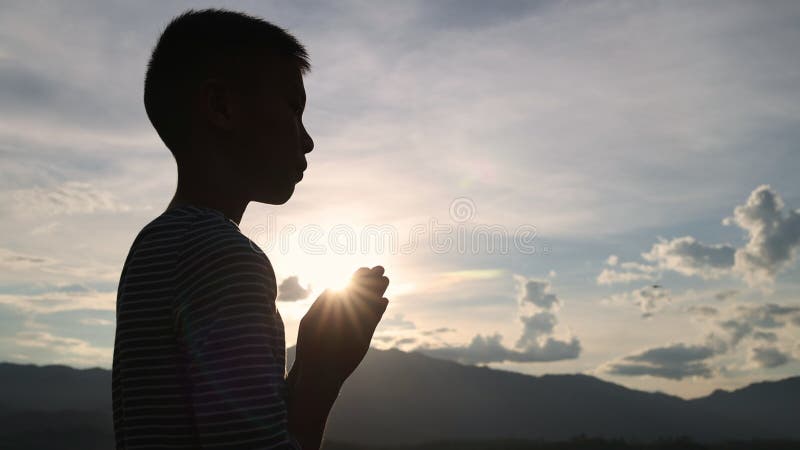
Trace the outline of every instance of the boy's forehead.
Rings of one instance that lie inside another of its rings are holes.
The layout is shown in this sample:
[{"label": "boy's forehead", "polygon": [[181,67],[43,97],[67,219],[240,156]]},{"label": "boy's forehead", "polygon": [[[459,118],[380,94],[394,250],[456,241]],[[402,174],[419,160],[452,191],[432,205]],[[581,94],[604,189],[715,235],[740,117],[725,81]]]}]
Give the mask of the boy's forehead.
[{"label": "boy's forehead", "polygon": [[287,91],[295,95],[304,95],[304,86],[301,72],[298,66],[290,61],[285,60],[281,58],[267,57],[259,60],[257,66],[258,76],[258,80],[269,88],[275,89],[286,92]]}]

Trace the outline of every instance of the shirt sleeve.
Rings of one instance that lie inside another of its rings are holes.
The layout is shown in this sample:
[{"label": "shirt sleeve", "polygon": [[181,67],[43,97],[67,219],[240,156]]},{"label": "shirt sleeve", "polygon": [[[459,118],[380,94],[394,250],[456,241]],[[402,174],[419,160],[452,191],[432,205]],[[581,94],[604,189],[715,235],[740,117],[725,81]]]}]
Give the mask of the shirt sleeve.
[{"label": "shirt sleeve", "polygon": [[300,449],[298,442],[288,433],[285,355],[283,325],[275,305],[275,280],[269,261],[252,242],[229,224],[198,229],[189,234],[178,260],[176,275],[176,301],[173,310],[177,337],[186,352],[190,395],[200,448],[251,449]]}]

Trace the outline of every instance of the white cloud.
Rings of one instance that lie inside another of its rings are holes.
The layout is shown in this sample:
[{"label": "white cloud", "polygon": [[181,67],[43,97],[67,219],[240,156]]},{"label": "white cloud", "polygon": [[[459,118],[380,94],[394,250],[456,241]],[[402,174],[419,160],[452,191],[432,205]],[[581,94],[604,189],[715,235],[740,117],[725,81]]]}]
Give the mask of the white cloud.
[{"label": "white cloud", "polygon": [[111,320],[96,318],[84,318],[79,320],[79,323],[86,325],[109,326],[115,325],[115,322]]},{"label": "white cloud", "polygon": [[536,345],[542,336],[547,336],[553,333],[557,320],[554,314],[549,312],[541,312],[528,316],[522,316],[520,319],[524,325],[522,334],[519,338],[516,344],[516,348],[525,348]]},{"label": "white cloud", "polygon": [[19,282],[25,279],[30,279],[37,284],[46,281],[44,275],[52,276],[57,279],[59,284],[64,282],[65,277],[80,282],[86,280],[114,280],[119,278],[119,268],[93,262],[87,263],[76,258],[70,261],[65,261],[48,256],[43,256],[20,252],[5,248],[0,248],[0,268],[9,273],[4,277],[0,276],[4,281],[11,280]]},{"label": "white cloud", "polygon": [[779,194],[769,186],[763,185],[755,189],[750,195],[746,203],[735,208],[733,217],[725,220],[725,224],[735,224],[748,232],[749,240],[745,246],[737,250],[735,256],[735,270],[744,275],[749,285],[759,285],[772,283],[777,274],[795,261],[800,247],[800,211],[787,209]]},{"label": "white cloud", "polygon": [[787,324],[800,319],[800,306],[785,305],[770,303],[768,304],[738,305],[728,317],[717,322],[718,326],[728,334],[732,346],[736,345],[745,338],[758,335],[761,339],[765,338],[769,339],[769,335],[763,334],[765,330],[783,329]]},{"label": "white cloud", "polygon": [[457,331],[453,328],[449,327],[442,327],[431,330],[422,331],[420,334],[424,336],[432,336],[441,334],[446,333],[454,332]]},{"label": "white cloud", "polygon": [[621,272],[606,268],[601,271],[596,280],[599,285],[610,285],[620,283],[630,283],[636,281],[651,281],[657,278],[655,274],[643,272]]},{"label": "white cloud", "polygon": [[300,284],[297,276],[290,276],[283,280],[278,288],[278,292],[277,301],[296,301],[304,299],[308,297],[311,291],[311,287],[303,288]]},{"label": "white cloud", "polygon": [[[519,300],[519,318],[523,325],[523,330],[515,345],[518,350],[507,348],[502,343],[502,336],[498,333],[485,336],[481,334],[476,334],[468,345],[447,345],[434,348],[427,344],[421,345],[414,350],[436,357],[456,361],[466,364],[501,362],[548,362],[579,358],[582,348],[580,342],[575,336],[568,336],[562,339],[553,336],[557,322],[554,306],[562,304],[553,291],[549,281],[545,281],[515,276],[515,280],[521,285],[523,294]],[[536,311],[531,314],[525,312],[527,304],[531,304],[545,311]]]},{"label": "white cloud", "polygon": [[654,244],[650,251],[642,254],[643,258],[657,264],[660,268],[672,270],[687,276],[699,276],[703,278],[717,278],[728,273],[733,266],[735,249],[731,246],[726,244],[718,245],[710,245],[704,244],[689,236],[685,236],[669,240],[661,239],[658,243]]},{"label": "white cloud", "polygon": [[642,318],[648,318],[663,308],[665,304],[671,301],[671,290],[656,285],[652,285],[631,291],[612,295],[604,300],[604,302],[615,305],[627,305],[632,304],[639,307],[642,313]]},{"label": "white cloud", "polygon": [[513,362],[546,362],[577,358],[582,350],[579,342],[575,337],[567,341],[562,341],[552,338],[548,338],[542,342],[537,342],[521,351],[510,350],[502,344],[502,336],[498,334],[484,337],[478,333],[467,346],[451,346],[435,348],[419,347],[414,350],[433,357],[451,360],[466,364],[476,364],[508,361]]},{"label": "white cloud", "polygon": [[[734,273],[741,274],[750,286],[763,286],[772,284],[777,274],[795,262],[800,246],[800,211],[787,209],[778,193],[766,185],[761,185],[751,192],[745,204],[735,208],[733,217],[726,218],[722,223],[728,225],[734,224],[748,232],[748,241],[745,246],[738,249],[729,244],[705,244],[690,236],[677,237],[671,240],[661,239],[653,245],[650,251],[642,254],[643,258],[655,264],[661,269],[671,270],[687,276],[697,276],[707,279],[717,278]],[[622,275],[611,273],[606,269],[597,280],[612,282],[615,278],[624,279]]]},{"label": "white cloud", "polygon": [[63,364],[78,367],[110,367],[113,355],[113,347],[106,348],[94,347],[84,340],[58,336],[42,331],[22,331],[17,333],[15,337],[10,339],[18,346],[24,348],[29,351],[46,354],[51,364]]},{"label": "white cloud", "polygon": [[715,316],[719,314],[719,310],[713,306],[703,305],[692,305],[687,308],[687,312],[691,314],[700,316],[705,317],[710,317]]},{"label": "white cloud", "polygon": [[602,285],[609,285],[621,283],[630,283],[636,281],[650,281],[658,279],[658,267],[651,265],[634,262],[621,262],[618,256],[612,254],[606,259],[606,264],[612,267],[603,269],[596,279],[597,284]]},{"label": "white cloud", "polygon": [[5,304],[23,312],[37,314],[45,314],[66,311],[90,309],[112,311],[116,309],[116,291],[100,292],[91,290],[86,292],[53,291],[40,294],[22,295],[0,294],[0,304]]},{"label": "white cloud", "polygon": [[394,341],[393,345],[396,347],[409,345],[413,344],[417,342],[417,338],[413,337],[407,337],[403,338],[400,338]]},{"label": "white cloud", "polygon": [[415,323],[409,320],[407,320],[403,314],[398,313],[391,317],[386,317],[382,318],[378,326],[378,330],[407,330],[416,329]]},{"label": "white cloud", "polygon": [[546,280],[530,280],[526,282],[524,288],[525,292],[521,300],[522,304],[527,302],[544,309],[549,309],[560,304],[558,297],[553,293],[551,291],[550,282]]},{"label": "white cloud", "polygon": [[96,212],[125,212],[131,210],[130,206],[120,201],[111,192],[93,187],[90,183],[69,181],[51,188],[42,188],[38,187],[14,190],[7,194],[4,200],[19,215],[49,216],[65,214],[88,214]]}]

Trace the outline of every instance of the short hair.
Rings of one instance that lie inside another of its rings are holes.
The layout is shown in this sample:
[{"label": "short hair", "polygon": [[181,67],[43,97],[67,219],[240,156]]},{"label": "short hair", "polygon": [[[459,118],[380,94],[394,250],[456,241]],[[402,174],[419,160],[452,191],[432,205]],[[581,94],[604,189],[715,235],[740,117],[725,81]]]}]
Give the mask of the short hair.
[{"label": "short hair", "polygon": [[286,30],[263,19],[239,12],[214,8],[199,10],[190,9],[172,19],[163,31],[151,54],[144,79],[144,105],[148,117],[164,143],[176,157],[179,148],[186,144],[185,139],[189,131],[189,94],[205,79],[210,76],[242,69],[242,62],[268,56],[277,57],[295,64],[303,75],[310,70],[309,56],[304,46]]}]

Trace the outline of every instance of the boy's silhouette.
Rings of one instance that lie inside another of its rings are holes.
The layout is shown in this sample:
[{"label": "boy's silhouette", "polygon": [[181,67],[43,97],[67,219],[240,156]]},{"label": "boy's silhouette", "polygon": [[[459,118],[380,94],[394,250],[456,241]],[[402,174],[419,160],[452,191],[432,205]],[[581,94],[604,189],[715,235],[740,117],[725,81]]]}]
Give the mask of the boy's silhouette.
[{"label": "boy's silhouette", "polygon": [[198,448],[250,449],[283,448],[319,449],[328,414],[343,382],[361,362],[388,301],[383,295],[389,283],[381,267],[357,269],[345,292],[324,291],[300,322],[296,360],[287,377],[283,322],[275,304],[277,282],[268,258],[237,227],[249,201],[283,205],[291,196],[307,165],[305,156],[314,146],[301,121],[305,98],[302,75],[310,69],[305,48],[286,31],[259,18],[220,9],[190,10],[173,19],[163,32],[152,54],[145,79],[144,103],[149,118],[178,164],[178,187],[167,210],[144,227],[134,240],[122,271],[118,291],[112,389],[115,437],[117,449]]}]

